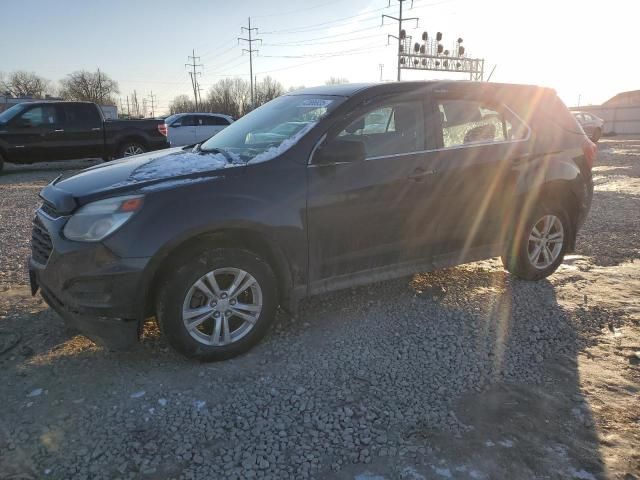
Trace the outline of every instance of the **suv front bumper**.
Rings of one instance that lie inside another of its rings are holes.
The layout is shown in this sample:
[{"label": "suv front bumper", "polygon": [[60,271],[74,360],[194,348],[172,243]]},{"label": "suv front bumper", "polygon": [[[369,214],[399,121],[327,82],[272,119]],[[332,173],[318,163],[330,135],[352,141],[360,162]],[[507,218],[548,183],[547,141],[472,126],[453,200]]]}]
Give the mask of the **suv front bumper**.
[{"label": "suv front bumper", "polygon": [[143,286],[144,272],[149,260],[148,258],[119,258],[102,244],[81,244],[77,242],[70,242],[60,237],[55,220],[40,216],[42,223],[46,226],[52,241],[53,249],[44,264],[38,262],[32,256],[29,260],[29,276],[33,296],[39,289],[45,302],[60,315],[68,326],[79,331],[97,343],[111,349],[121,350],[134,346],[138,339],[145,311],[145,296]]}]

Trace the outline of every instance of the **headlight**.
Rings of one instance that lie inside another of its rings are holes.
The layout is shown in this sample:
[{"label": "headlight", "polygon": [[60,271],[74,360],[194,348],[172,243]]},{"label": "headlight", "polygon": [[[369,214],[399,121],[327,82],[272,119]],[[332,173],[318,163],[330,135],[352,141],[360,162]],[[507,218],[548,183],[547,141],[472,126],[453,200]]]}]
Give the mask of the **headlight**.
[{"label": "headlight", "polygon": [[76,241],[91,242],[96,242],[100,241],[117,230],[129,220],[143,206],[143,196],[121,196],[93,202],[82,207],[69,219],[64,228],[63,232],[66,238]]}]

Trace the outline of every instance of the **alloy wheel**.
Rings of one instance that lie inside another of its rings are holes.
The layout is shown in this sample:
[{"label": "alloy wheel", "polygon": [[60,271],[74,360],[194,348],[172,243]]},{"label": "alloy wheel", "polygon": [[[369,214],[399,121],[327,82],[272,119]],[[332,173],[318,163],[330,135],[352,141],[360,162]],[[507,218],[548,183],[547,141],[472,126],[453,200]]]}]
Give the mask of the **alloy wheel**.
[{"label": "alloy wheel", "polygon": [[256,279],[246,271],[236,268],[220,268],[207,273],[195,282],[188,291],[183,303],[182,316],[183,324],[192,338],[207,346],[223,346],[236,342],[248,334],[254,327],[260,315],[263,305],[262,290]]},{"label": "alloy wheel", "polygon": [[142,147],[138,145],[134,144],[127,146],[127,148],[123,151],[123,155],[124,157],[128,157],[141,154],[145,152],[144,151]]},{"label": "alloy wheel", "polygon": [[556,215],[548,214],[539,219],[534,225],[529,236],[527,253],[531,265],[538,269],[542,270],[553,264],[558,258],[562,250],[564,239],[564,229],[561,221]]}]

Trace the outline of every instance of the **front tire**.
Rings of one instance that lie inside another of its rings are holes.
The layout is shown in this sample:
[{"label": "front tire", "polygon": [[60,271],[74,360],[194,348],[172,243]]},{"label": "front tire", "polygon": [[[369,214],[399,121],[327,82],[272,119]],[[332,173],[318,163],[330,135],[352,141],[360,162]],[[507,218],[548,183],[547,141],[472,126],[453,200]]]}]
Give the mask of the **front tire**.
[{"label": "front tire", "polygon": [[159,326],[170,344],[185,356],[203,361],[214,361],[232,358],[249,350],[264,336],[275,317],[278,301],[276,277],[268,264],[256,255],[246,250],[221,248],[201,251],[178,264],[176,269],[170,269],[159,288],[156,303],[156,313]]},{"label": "front tire", "polygon": [[550,206],[540,205],[526,221],[519,225],[507,252],[502,255],[502,262],[506,270],[519,278],[526,280],[539,280],[553,274],[562,262],[568,247],[570,238],[573,234],[573,227],[565,210],[558,206]]}]

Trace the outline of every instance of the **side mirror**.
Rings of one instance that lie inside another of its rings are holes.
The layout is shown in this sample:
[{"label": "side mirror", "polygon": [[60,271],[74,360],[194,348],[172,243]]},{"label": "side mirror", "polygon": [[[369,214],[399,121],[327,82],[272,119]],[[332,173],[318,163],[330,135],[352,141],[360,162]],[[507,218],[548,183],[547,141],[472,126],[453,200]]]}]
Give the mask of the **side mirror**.
[{"label": "side mirror", "polygon": [[334,140],[318,149],[314,156],[314,163],[324,165],[329,164],[355,162],[364,161],[366,157],[366,150],[364,142],[357,140],[346,140],[334,139]]},{"label": "side mirror", "polygon": [[179,123],[174,122],[174,123],[170,125],[170,127],[175,128],[177,128],[183,126]]}]

